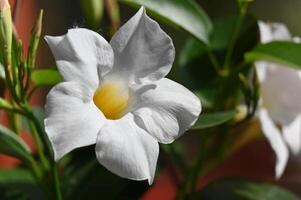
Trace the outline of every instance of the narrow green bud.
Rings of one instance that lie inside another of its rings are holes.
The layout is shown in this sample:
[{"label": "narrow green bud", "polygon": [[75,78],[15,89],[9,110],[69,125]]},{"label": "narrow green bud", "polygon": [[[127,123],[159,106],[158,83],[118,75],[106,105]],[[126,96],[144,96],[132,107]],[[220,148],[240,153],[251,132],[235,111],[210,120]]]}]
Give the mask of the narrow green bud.
[{"label": "narrow green bud", "polygon": [[80,2],[83,15],[89,27],[97,32],[100,27],[103,14],[103,0],[81,0]]},{"label": "narrow green bud", "polygon": [[28,55],[28,67],[33,68],[34,68],[35,64],[35,62],[37,50],[39,43],[41,35],[42,27],[43,14],[43,10],[40,10],[38,17],[33,28],[31,32],[31,36],[29,48]]},{"label": "narrow green bud", "polygon": [[0,47],[1,55],[3,56],[3,60],[5,64],[6,65],[10,65],[11,61],[11,54],[12,34],[12,20],[10,6],[8,0],[0,0]]},{"label": "narrow green bud", "polygon": [[18,38],[17,37],[14,33],[13,35],[12,46],[12,66],[17,67],[18,67],[23,59],[23,54],[22,41]]},{"label": "narrow green bud", "polygon": [[32,30],[32,35],[34,35],[36,37],[40,38],[42,29],[43,12],[43,11],[44,10],[40,10],[38,17],[34,26]]}]

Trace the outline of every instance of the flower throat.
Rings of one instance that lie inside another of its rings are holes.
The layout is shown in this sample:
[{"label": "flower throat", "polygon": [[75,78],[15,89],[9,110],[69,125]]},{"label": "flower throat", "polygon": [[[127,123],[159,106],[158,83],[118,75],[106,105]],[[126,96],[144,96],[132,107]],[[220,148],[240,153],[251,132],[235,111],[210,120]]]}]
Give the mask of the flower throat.
[{"label": "flower throat", "polygon": [[93,98],[93,100],[96,106],[102,111],[106,118],[111,119],[118,119],[122,117],[125,113],[128,106],[129,100],[129,92],[127,88],[121,82],[115,81],[105,81],[105,82],[101,84],[99,88],[95,91]]}]

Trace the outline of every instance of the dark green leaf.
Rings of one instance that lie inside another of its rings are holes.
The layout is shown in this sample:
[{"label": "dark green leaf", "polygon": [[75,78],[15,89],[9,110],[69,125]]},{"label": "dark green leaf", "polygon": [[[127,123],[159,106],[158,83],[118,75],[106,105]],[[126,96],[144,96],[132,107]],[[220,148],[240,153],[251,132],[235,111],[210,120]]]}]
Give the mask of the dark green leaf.
[{"label": "dark green leaf", "polygon": [[0,125],[0,153],[3,153],[20,159],[25,162],[31,162],[29,161],[33,158],[32,157],[29,147],[14,133],[10,130]]},{"label": "dark green leaf", "polygon": [[289,191],[276,185],[264,183],[248,182],[243,182],[240,187],[236,189],[236,194],[249,200],[301,200],[298,197]]},{"label": "dark green leaf", "polygon": [[233,200],[301,200],[296,195],[282,187],[273,184],[265,183],[261,183],[244,179],[238,178],[229,178],[225,179],[222,179],[215,181],[208,185],[200,191],[194,194],[192,198],[193,200],[202,199],[218,200],[222,199]]},{"label": "dark green leaf", "polygon": [[41,70],[37,70],[33,71],[32,76],[33,77],[31,77],[34,84],[39,86],[50,85],[54,85],[62,81],[62,78],[58,71],[54,69],[45,69]]},{"label": "dark green leaf", "polygon": [[[237,22],[238,18],[238,16],[229,16],[231,17],[219,18],[214,20],[213,22],[214,28],[210,39],[211,41],[211,48],[215,51],[224,51],[228,48],[230,40],[231,40],[234,32],[235,26]],[[253,17],[249,15],[247,15],[244,19],[241,26],[239,35],[237,39],[236,44],[234,48],[240,50],[236,50],[236,54],[240,53],[241,55],[239,56],[243,56],[244,52],[241,52],[241,50],[248,50],[248,51],[253,48],[257,45],[259,33],[258,32],[257,20]]]},{"label": "dark green leaf", "polygon": [[232,110],[230,111],[215,113],[205,114],[201,114],[199,118],[193,127],[193,129],[202,129],[211,127],[219,125],[224,123],[230,120],[236,115],[237,111],[236,110]]},{"label": "dark green leaf", "polygon": [[229,44],[229,42],[233,34],[234,29],[235,27],[235,23],[237,19],[237,16],[231,16],[233,17],[219,18],[214,20],[213,23],[214,28],[211,37],[211,49],[216,50],[223,50],[227,48]]},{"label": "dark green leaf", "polygon": [[209,36],[212,28],[212,24],[209,18],[203,9],[193,0],[163,0],[165,1],[159,0],[118,0],[131,5],[140,6],[144,6],[155,14],[160,16],[165,20],[173,24],[182,28],[197,38],[204,43],[208,45],[209,43]]},{"label": "dark green leaf", "polygon": [[197,40],[193,38],[190,38],[180,52],[178,63],[180,72],[181,74],[181,78],[180,82],[191,90],[198,91],[197,95],[199,96],[202,102],[204,107],[211,107],[213,104],[213,99],[215,92],[218,88],[218,85],[216,88],[215,85],[217,75],[209,59],[206,51],[201,43]]},{"label": "dark green leaf", "polygon": [[280,64],[300,70],[301,68],[301,44],[287,41],[274,41],[276,42],[272,42],[265,44],[263,44],[259,45],[251,51],[246,54],[245,57],[246,61],[250,62],[259,61],[267,61],[276,63]]},{"label": "dark green leaf", "polygon": [[41,188],[36,182],[30,171],[27,169],[19,167],[15,168],[7,169],[1,169],[0,172],[0,199],[3,200],[45,200],[49,198],[46,198]]},{"label": "dark green leaf", "polygon": [[258,44],[259,38],[259,32],[257,19],[252,16],[247,15],[244,19],[241,27],[239,36],[236,41],[235,44],[233,52],[232,60],[231,64],[233,65],[231,66],[236,66],[240,64],[244,61],[244,57],[245,53],[251,50]]}]

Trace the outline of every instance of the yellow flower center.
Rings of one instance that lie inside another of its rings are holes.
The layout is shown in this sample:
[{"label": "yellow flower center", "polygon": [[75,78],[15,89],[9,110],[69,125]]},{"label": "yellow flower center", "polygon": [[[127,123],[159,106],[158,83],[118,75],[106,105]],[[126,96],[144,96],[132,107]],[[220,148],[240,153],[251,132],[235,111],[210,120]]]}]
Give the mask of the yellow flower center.
[{"label": "yellow flower center", "polygon": [[121,83],[117,81],[108,81],[101,84],[101,85],[95,92],[93,98],[93,100],[95,104],[103,113],[108,119],[117,119],[122,117],[126,110],[128,106],[129,100],[129,93],[128,88],[127,88]]}]

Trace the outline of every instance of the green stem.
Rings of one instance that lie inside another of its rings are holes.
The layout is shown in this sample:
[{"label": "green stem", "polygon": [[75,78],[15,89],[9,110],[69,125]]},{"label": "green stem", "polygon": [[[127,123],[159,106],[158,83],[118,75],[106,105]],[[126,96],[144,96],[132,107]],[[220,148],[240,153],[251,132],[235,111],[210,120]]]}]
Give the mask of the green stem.
[{"label": "green stem", "polygon": [[41,161],[42,165],[47,172],[49,169],[49,165],[48,161],[45,156],[44,154],[44,150],[43,145],[40,138],[32,121],[30,121],[29,124],[33,137],[39,157]]},{"label": "green stem", "polygon": [[35,117],[33,113],[30,113],[30,117],[36,128],[38,133],[39,133],[39,135],[45,145],[47,154],[48,154],[50,158],[53,158],[53,151],[49,140],[41,125],[40,124],[40,123],[36,117]]},{"label": "green stem", "polygon": [[[34,128],[33,134],[36,138],[38,142],[40,138],[41,140],[45,146],[48,154],[48,156],[51,160],[51,172],[53,180],[54,186],[54,190],[55,200],[62,200],[62,196],[60,187],[60,183],[58,174],[58,170],[56,164],[53,159],[53,152],[49,141],[47,136],[38,119],[36,118],[28,104],[25,104],[24,108],[24,112],[20,111],[19,112],[24,115],[28,117],[31,121],[32,125],[33,130]],[[41,155],[40,155],[42,163],[47,161],[42,151],[41,151]],[[39,141],[37,144],[41,145]],[[48,166],[48,162],[47,165],[43,164],[47,166]],[[41,150],[41,146],[39,149]]]},{"label": "green stem", "polygon": [[229,74],[229,73],[228,69],[222,68],[218,61],[216,57],[212,52],[210,48],[206,48],[208,57],[214,69],[219,76],[223,77],[227,77]]},{"label": "green stem", "polygon": [[118,4],[116,0],[105,0],[105,6],[108,14],[110,18],[111,24],[111,33],[112,35],[119,29],[120,25],[120,13]]},{"label": "green stem", "polygon": [[233,34],[230,40],[228,48],[226,53],[224,65],[224,69],[229,69],[231,62],[231,60],[235,44],[237,39],[239,35],[242,22],[244,19],[244,13],[241,13],[238,18],[235,25]]},{"label": "green stem", "polygon": [[34,159],[31,159],[27,164],[36,180],[44,191],[46,193],[50,196],[52,196],[52,194],[53,194],[49,188],[49,187],[46,183],[43,178],[43,174],[41,170],[38,165]]},{"label": "green stem", "polygon": [[52,169],[52,173],[54,182],[55,198],[56,196],[55,200],[62,200],[62,195],[60,186],[60,182],[58,172],[58,167],[57,169],[56,163],[53,163]]},{"label": "green stem", "polygon": [[31,71],[32,73],[31,68],[28,67],[30,66],[26,66],[26,74],[27,74],[25,78],[25,83],[24,90],[26,94],[26,91],[28,91],[30,85]]},{"label": "green stem", "polygon": [[42,173],[37,164],[35,160],[33,159],[29,161],[28,165],[32,172],[32,173],[38,182],[39,182],[41,181]]},{"label": "green stem", "polygon": [[17,115],[15,113],[11,112],[7,112],[9,123],[9,125],[16,134],[19,135],[20,132],[19,127],[17,122],[18,118],[17,120]]},{"label": "green stem", "polygon": [[48,154],[49,158],[53,158],[53,151],[49,140],[46,133],[45,132],[41,125],[39,121],[34,114],[28,104],[26,104],[24,108],[26,113],[26,115],[32,122],[35,127],[36,130],[43,143],[45,146],[46,153]]},{"label": "green stem", "polygon": [[222,71],[219,63],[217,59],[214,54],[213,54],[211,50],[207,49],[209,50],[207,50],[208,56],[213,66],[213,68],[214,68],[218,75],[222,76],[223,75],[223,71]]},{"label": "green stem", "polygon": [[4,66],[5,74],[5,80],[9,90],[10,96],[11,94],[12,100],[14,100],[18,105],[19,103],[19,99],[15,91],[15,88],[13,82],[12,84],[11,74],[9,70],[10,66],[10,63],[6,62],[8,63],[5,63],[5,68]]},{"label": "green stem", "polygon": [[170,146],[170,152],[175,162],[176,162],[180,169],[182,173],[186,172],[187,168],[186,164],[181,156],[177,153],[173,144],[168,145]]}]

